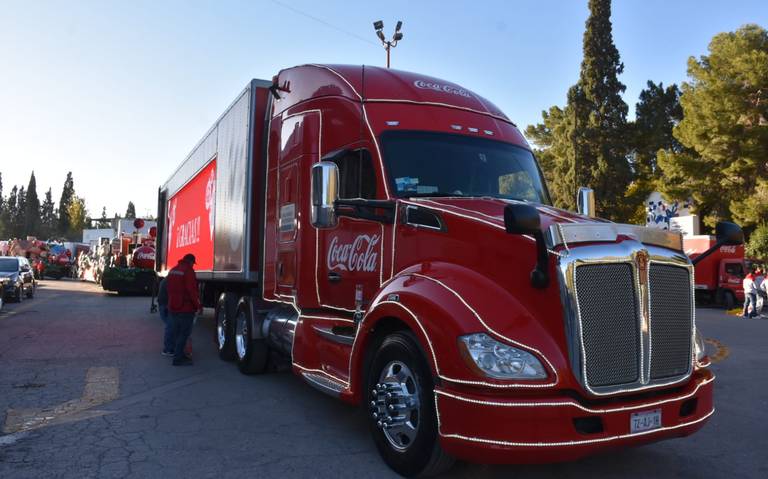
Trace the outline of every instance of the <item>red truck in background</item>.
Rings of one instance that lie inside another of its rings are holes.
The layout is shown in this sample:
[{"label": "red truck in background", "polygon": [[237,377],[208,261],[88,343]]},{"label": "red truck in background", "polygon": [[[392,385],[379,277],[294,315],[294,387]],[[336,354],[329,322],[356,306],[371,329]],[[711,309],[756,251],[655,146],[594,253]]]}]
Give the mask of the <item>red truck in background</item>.
[{"label": "red truck in background", "polygon": [[[732,309],[739,303],[744,301],[744,294],[742,281],[747,272],[744,245],[722,245],[695,266],[695,289],[697,299],[723,306],[728,309]],[[686,254],[692,259],[696,259],[699,255],[713,247],[717,241],[714,236],[705,235],[686,236],[683,243]]]},{"label": "red truck in background", "polygon": [[[234,360],[244,374],[264,373],[270,355],[280,354],[291,360],[293,372],[315,389],[367,409],[373,439],[386,464],[402,475],[436,474],[450,466],[453,458],[490,463],[564,461],[607,450],[693,434],[714,414],[713,381],[694,314],[692,264],[677,233],[607,222],[593,217],[594,197],[585,189],[580,215],[553,207],[533,152],[513,122],[488,100],[454,83],[414,73],[364,66],[306,65],[283,70],[270,81],[252,80],[159,190],[156,268],[163,275],[186,253],[195,253],[202,303],[215,309],[215,340],[221,359]],[[736,225],[718,227],[720,243],[735,242]]]}]

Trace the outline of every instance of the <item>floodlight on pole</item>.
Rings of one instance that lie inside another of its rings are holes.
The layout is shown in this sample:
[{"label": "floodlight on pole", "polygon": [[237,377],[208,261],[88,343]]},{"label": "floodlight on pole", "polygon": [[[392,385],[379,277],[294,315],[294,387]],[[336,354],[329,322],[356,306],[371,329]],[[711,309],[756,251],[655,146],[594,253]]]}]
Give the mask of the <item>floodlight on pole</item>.
[{"label": "floodlight on pole", "polygon": [[397,22],[394,33],[391,40],[387,40],[383,32],[384,25],[382,20],[380,20],[373,23],[374,28],[377,36],[380,40],[386,51],[387,57],[386,67],[390,69],[390,52],[391,48],[396,47],[398,42],[403,39],[403,35],[401,31],[402,25],[402,21]]}]

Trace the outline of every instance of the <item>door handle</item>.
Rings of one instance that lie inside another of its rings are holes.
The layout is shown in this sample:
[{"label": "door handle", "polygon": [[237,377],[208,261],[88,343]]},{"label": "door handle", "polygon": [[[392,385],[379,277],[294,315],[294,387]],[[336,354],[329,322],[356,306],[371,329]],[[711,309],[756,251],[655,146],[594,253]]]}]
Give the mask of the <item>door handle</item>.
[{"label": "door handle", "polygon": [[328,280],[331,282],[337,282],[341,281],[342,277],[340,273],[333,271],[332,271],[328,273]]}]

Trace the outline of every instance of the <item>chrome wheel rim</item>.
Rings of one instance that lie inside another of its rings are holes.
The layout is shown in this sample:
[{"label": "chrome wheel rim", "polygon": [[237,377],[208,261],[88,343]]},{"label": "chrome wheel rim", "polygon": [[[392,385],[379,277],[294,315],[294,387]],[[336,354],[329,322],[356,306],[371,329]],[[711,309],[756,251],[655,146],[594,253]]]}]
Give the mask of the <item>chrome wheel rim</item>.
[{"label": "chrome wheel rim", "polygon": [[236,330],[236,346],[238,355],[240,359],[244,359],[246,355],[246,348],[248,333],[247,320],[245,313],[242,312],[237,315]]},{"label": "chrome wheel rim", "polygon": [[221,351],[224,347],[226,342],[226,330],[227,324],[226,313],[222,308],[217,315],[217,334],[218,346]]},{"label": "chrome wheel rim", "polygon": [[372,397],[370,404],[373,418],[387,440],[393,448],[399,451],[405,451],[412,445],[417,436],[421,421],[420,400],[419,401],[420,386],[415,375],[406,364],[400,361],[391,361],[381,372],[378,382],[371,391]]}]

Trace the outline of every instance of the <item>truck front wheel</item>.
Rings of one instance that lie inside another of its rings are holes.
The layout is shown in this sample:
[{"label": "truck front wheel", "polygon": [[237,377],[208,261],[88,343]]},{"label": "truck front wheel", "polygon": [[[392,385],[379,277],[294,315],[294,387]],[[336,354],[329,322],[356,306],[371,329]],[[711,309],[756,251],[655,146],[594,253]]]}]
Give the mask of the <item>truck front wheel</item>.
[{"label": "truck front wheel", "polygon": [[724,302],[726,309],[730,310],[734,308],[736,304],[736,302],[735,295],[730,291],[726,291],[724,294]]},{"label": "truck front wheel", "polygon": [[236,356],[235,345],[235,319],[237,312],[237,297],[232,293],[222,293],[219,298],[216,304],[215,315],[216,324],[215,333],[215,339],[217,346],[219,356],[222,360],[229,361],[234,360]]},{"label": "truck front wheel", "polygon": [[376,351],[367,378],[367,399],[370,429],[377,448],[385,462],[396,472],[407,477],[436,475],[449,469],[454,460],[439,445],[437,420],[433,398],[434,387],[430,370],[414,336],[410,332],[400,331],[386,337]]},{"label": "truck front wheel", "polygon": [[265,339],[251,339],[252,334],[250,330],[253,323],[253,309],[250,301],[246,298],[242,298],[238,303],[235,325],[235,334],[236,356],[238,367],[241,373],[249,375],[262,373],[266,371],[269,357],[269,349]]}]

